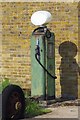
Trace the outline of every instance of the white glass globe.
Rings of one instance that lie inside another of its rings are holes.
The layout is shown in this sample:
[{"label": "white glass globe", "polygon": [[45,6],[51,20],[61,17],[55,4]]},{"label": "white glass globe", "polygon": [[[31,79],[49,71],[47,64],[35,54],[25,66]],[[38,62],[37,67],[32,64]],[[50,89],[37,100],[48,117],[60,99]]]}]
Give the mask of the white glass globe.
[{"label": "white glass globe", "polygon": [[50,22],[52,17],[50,12],[46,11],[36,11],[38,12],[33,13],[31,17],[31,22],[35,25],[40,25],[40,26],[45,24],[49,22],[49,20]]}]

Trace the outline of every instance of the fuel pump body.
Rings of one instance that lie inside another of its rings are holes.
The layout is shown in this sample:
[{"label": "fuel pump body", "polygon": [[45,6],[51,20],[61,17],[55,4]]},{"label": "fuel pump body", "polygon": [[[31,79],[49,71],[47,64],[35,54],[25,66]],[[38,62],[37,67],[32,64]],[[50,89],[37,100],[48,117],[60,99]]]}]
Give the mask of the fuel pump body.
[{"label": "fuel pump body", "polygon": [[37,38],[39,40],[40,52],[40,61],[43,66],[53,75],[55,75],[55,52],[54,39],[55,41],[54,33],[51,33],[51,36],[47,38],[45,33],[43,32],[44,33],[39,33],[36,35],[37,34],[32,34],[31,39],[31,96],[37,96],[43,99],[54,99],[55,97],[55,79],[50,76],[40,65],[35,58],[35,50],[36,42]]},{"label": "fuel pump body", "polygon": [[[45,79],[44,70],[43,69],[36,60],[35,58],[35,54],[36,40],[37,39],[36,36],[32,35],[31,40],[31,95],[34,96],[39,96],[44,97],[45,93],[45,87],[44,89],[45,86],[45,82],[46,84]],[[40,36],[39,39],[40,44],[40,48],[42,51],[40,58],[41,63],[44,64],[44,43],[42,42],[44,42],[42,38],[42,36]]]}]

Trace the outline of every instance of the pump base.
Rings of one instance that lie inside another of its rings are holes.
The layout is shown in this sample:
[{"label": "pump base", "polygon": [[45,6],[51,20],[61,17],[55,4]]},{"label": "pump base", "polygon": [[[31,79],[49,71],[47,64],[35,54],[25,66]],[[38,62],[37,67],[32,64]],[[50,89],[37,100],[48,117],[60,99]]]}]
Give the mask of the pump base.
[{"label": "pump base", "polygon": [[46,98],[47,100],[51,100],[55,99],[55,95],[53,96],[47,96]]},{"label": "pump base", "polygon": [[30,98],[36,101],[41,101],[46,100],[44,101],[49,100],[54,100],[55,98],[55,96],[46,96],[40,95],[42,96],[33,96]]}]

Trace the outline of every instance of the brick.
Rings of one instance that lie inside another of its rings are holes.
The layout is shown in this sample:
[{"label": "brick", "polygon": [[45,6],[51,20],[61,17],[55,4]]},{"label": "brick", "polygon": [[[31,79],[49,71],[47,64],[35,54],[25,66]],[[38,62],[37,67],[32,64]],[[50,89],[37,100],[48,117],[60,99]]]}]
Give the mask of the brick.
[{"label": "brick", "polygon": [[[62,96],[61,95],[61,91],[60,78],[61,80],[60,72],[61,72],[59,68],[60,68],[62,56],[60,56],[59,52],[59,48],[60,44],[66,41],[70,41],[74,43],[78,48],[78,52],[75,57],[77,65],[79,61],[80,64],[79,58],[80,58],[79,42],[80,43],[78,39],[78,16],[79,14],[78,9],[78,3],[76,2],[71,3],[61,2],[62,3],[54,2],[47,2],[45,5],[45,2],[21,2],[6,2],[0,4],[0,12],[1,10],[2,11],[2,18],[0,16],[0,20],[2,19],[2,33],[3,37],[2,42],[2,69],[2,73],[0,77],[3,79],[3,78],[8,77],[12,83],[16,84],[19,83],[22,88],[27,89],[31,89],[31,68],[30,49],[30,37],[33,30],[33,28],[37,28],[35,26],[31,24],[30,18],[33,12],[37,11],[38,10],[46,10],[50,11],[53,17],[51,22],[48,25],[48,26],[51,30],[51,31],[55,33],[55,70],[57,78],[56,83],[56,97]],[[72,61],[68,62],[67,60],[62,63],[63,65],[63,70],[69,78],[68,81],[73,77],[69,75],[73,75],[74,77],[74,72],[68,69],[71,69],[67,66],[72,63],[70,62]],[[73,78],[76,78],[80,81],[80,77],[76,76]],[[66,54],[65,48],[62,52]],[[66,75],[63,75],[65,79],[68,79],[64,76]],[[65,84],[65,90],[67,86]],[[2,10],[1,9],[1,5],[2,6]],[[79,82],[79,86],[80,86],[80,82]],[[80,93],[79,91],[79,95],[80,97]],[[73,82],[74,84],[74,79]]]}]

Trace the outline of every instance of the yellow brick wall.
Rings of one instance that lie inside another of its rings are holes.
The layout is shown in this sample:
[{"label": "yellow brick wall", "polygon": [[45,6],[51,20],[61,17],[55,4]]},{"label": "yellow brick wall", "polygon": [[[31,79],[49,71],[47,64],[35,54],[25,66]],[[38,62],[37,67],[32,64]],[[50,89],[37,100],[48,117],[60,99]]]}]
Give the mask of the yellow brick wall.
[{"label": "yellow brick wall", "polygon": [[[1,69],[2,65],[2,61],[1,63],[2,59],[2,8],[0,3],[0,17],[1,15],[0,20],[0,75],[1,75],[2,71],[2,67]],[[1,83],[1,78],[0,81]],[[0,76],[0,77],[1,77],[1,76]]]},{"label": "yellow brick wall", "polygon": [[[64,87],[69,87],[69,89],[71,85],[76,84],[75,81],[76,79],[76,81],[80,80],[79,72],[77,68],[75,66],[80,65],[79,58],[80,57],[79,52],[79,37],[78,33],[79,29],[78,24],[79,18],[78,20],[79,8],[79,3],[76,2],[72,3],[68,3],[60,2],[62,3],[54,2],[39,2],[35,3],[31,2],[4,2],[6,3],[1,3],[2,9],[2,36],[3,34],[2,43],[2,68],[1,79],[5,78],[6,77],[10,79],[12,83],[15,83],[19,85],[23,88],[28,89],[31,87],[31,70],[30,51],[30,36],[32,31],[35,27],[31,24],[30,19],[32,13],[38,10],[47,10],[51,13],[53,17],[51,22],[48,25],[49,28],[54,32],[55,36],[55,68],[56,66],[55,72],[57,77],[56,84],[56,95],[57,97],[61,96],[61,88],[60,81],[63,80],[66,82],[67,81],[69,82],[70,79],[73,79],[74,82],[72,83],[70,81],[70,85]],[[65,60],[63,56],[62,58],[59,53],[60,53],[59,49],[60,47],[61,49],[62,54],[66,54],[66,50],[68,50],[69,46],[71,49],[69,49],[70,51],[72,50],[72,53],[69,54],[75,54],[74,47],[73,48],[74,45],[69,43],[71,42],[75,44],[75,47],[77,46],[78,50],[75,56],[75,58],[73,57]],[[68,45],[66,49],[63,49],[62,50],[61,45],[63,43],[64,43],[63,47],[65,47],[66,40]],[[74,66],[74,70],[72,71],[69,70],[72,69],[72,65]],[[75,80],[71,77],[74,76]],[[73,75],[75,72],[76,70],[76,74],[74,75]],[[80,87],[80,81],[79,84],[78,84]],[[74,61],[74,65],[72,64]],[[72,45],[72,48],[71,48],[71,44]],[[64,83],[65,85],[67,84],[65,83]]]}]

